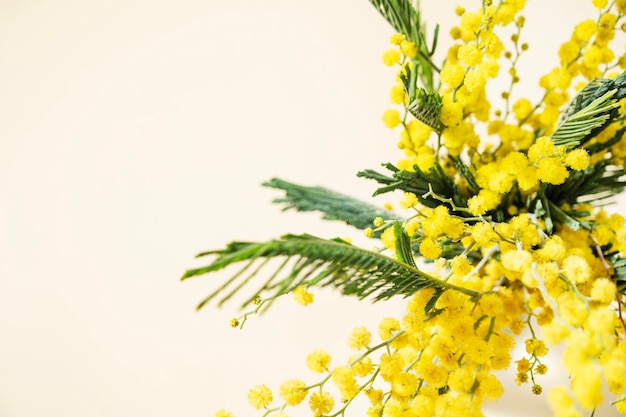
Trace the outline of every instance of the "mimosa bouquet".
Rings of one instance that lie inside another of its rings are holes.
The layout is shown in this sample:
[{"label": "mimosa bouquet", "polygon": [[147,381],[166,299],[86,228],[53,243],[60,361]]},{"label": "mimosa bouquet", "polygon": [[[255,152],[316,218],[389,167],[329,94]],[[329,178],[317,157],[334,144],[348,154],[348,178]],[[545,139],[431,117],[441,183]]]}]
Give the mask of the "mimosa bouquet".
[{"label": "mimosa bouquet", "polygon": [[[475,10],[455,9],[459,24],[450,31],[451,45],[442,61],[434,59],[439,31],[427,32],[418,6],[409,0],[369,0],[394,29],[390,49],[383,53],[383,63],[398,70],[389,96],[394,108],[384,112],[383,123],[400,132],[401,161],[384,163],[381,171],[366,169],[357,175],[377,184],[374,195],[400,191],[402,215],[388,207],[379,207],[321,187],[302,186],[275,178],[263,184],[285,193],[275,201],[288,209],[322,212],[325,219],[342,221],[363,231],[378,249],[363,249],[343,239],[326,239],[310,235],[287,235],[265,242],[232,242],[223,249],[198,254],[212,258],[209,265],[187,271],[183,278],[197,277],[238,263],[242,267],[198,305],[216,301],[221,305],[245,288],[253,288],[243,305],[245,312],[231,322],[232,327],[242,327],[249,317],[269,307],[278,298],[289,293],[303,306],[313,301],[314,288],[332,286],[347,296],[376,301],[399,297],[407,298],[405,315],[383,319],[375,332],[358,326],[346,337],[354,355],[336,363],[326,351],[316,349],[306,357],[306,365],[321,376],[314,382],[291,378],[273,389],[263,384],[251,387],[247,400],[263,416],[303,415],[305,409],[313,416],[348,416],[355,398],[367,398],[369,417],[483,416],[483,402],[497,400],[504,392],[498,371],[511,367],[516,370],[515,382],[538,395],[542,394],[541,375],[549,371],[545,359],[549,346],[563,345],[562,362],[570,378],[543,394],[556,417],[592,415],[599,405],[609,403],[620,413],[626,413],[626,223],[623,216],[604,209],[626,187],[626,71],[626,55],[615,52],[611,41],[626,30],[626,0],[590,0],[598,14],[577,24],[558,52],[558,64],[537,81],[543,97],[535,101],[520,96],[518,62],[525,55],[523,0],[483,0]],[[488,87],[494,78],[508,87],[497,100],[488,98]],[[516,342],[526,348],[522,356],[512,357]],[[223,409],[216,417],[233,416]]]}]

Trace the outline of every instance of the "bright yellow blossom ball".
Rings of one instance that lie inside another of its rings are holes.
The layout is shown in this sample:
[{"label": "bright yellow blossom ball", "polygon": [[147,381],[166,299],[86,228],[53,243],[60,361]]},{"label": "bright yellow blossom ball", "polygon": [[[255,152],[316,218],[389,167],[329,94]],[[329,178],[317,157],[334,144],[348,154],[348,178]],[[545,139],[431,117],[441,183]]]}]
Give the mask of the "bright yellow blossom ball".
[{"label": "bright yellow blossom ball", "polygon": [[406,96],[406,94],[402,85],[400,84],[396,84],[391,88],[390,93],[390,101],[394,104],[403,104],[405,100]]},{"label": "bright yellow blossom ball", "polygon": [[382,340],[386,340],[390,338],[397,332],[400,330],[400,326],[399,321],[395,318],[387,317],[380,321],[379,328],[379,336]]},{"label": "bright yellow blossom ball", "polygon": [[610,279],[606,278],[599,278],[594,281],[592,286],[591,293],[591,298],[595,301],[599,302],[606,305],[610,304],[615,299],[616,295],[616,288],[614,283]]},{"label": "bright yellow blossom ball", "polygon": [[569,174],[559,157],[549,157],[538,160],[537,175],[538,179],[545,183],[548,183],[556,185],[564,183]]},{"label": "bright yellow blossom ball", "polygon": [[400,45],[402,41],[404,41],[406,38],[404,34],[400,33],[396,33],[390,37],[390,43],[393,45]]},{"label": "bright yellow blossom ball", "polygon": [[293,380],[289,380],[280,385],[280,395],[283,400],[289,405],[294,406],[298,404],[304,400],[307,395],[306,384],[300,380],[295,379]]},{"label": "bright yellow blossom ball", "polygon": [[306,359],[306,363],[308,368],[315,372],[321,373],[327,371],[331,360],[330,355],[326,351],[322,350],[315,350],[308,355]]},{"label": "bright yellow blossom ball", "polygon": [[404,372],[399,372],[393,379],[391,385],[391,391],[393,396],[404,398],[409,397],[414,394],[417,390],[418,384],[418,379],[416,375],[412,373]]},{"label": "bright yellow blossom ball", "polygon": [[419,248],[421,254],[424,258],[429,259],[435,259],[439,257],[442,251],[442,250],[437,241],[431,238],[426,238],[421,241]]},{"label": "bright yellow blossom ball", "polygon": [[334,399],[330,393],[322,391],[312,393],[309,399],[309,405],[311,409],[316,416],[327,414],[331,412],[334,406]]},{"label": "bright yellow blossom ball", "polygon": [[396,127],[401,123],[401,119],[400,115],[398,111],[394,109],[389,109],[384,112],[382,118],[383,122],[388,128],[392,129]]},{"label": "bright yellow blossom ball", "polygon": [[454,126],[458,125],[461,121],[463,117],[463,108],[459,102],[454,102],[450,103],[444,103],[440,111],[440,120],[444,125],[449,126]]},{"label": "bright yellow blossom ball", "polygon": [[353,329],[348,341],[348,345],[351,349],[356,350],[366,349],[369,345],[371,341],[371,335],[370,331],[366,328],[362,326],[358,326]]},{"label": "bright yellow blossom ball", "polygon": [[306,306],[310,304],[314,301],[314,294],[307,291],[304,285],[299,285],[293,292],[294,299],[299,305]]},{"label": "bright yellow blossom ball", "polygon": [[441,82],[453,88],[460,86],[463,81],[465,75],[465,71],[462,65],[455,63],[447,62],[443,67],[441,71],[440,76]]},{"label": "bright yellow blossom ball", "polygon": [[387,66],[391,66],[395,65],[399,63],[401,58],[401,52],[396,49],[389,49],[384,53],[382,57],[383,63]]},{"label": "bright yellow blossom ball", "polygon": [[400,43],[400,48],[403,54],[408,58],[413,58],[417,55],[418,51],[416,44],[411,41],[405,40]]},{"label": "bright yellow blossom ball", "polygon": [[460,61],[468,67],[472,67],[478,65],[483,59],[483,53],[478,47],[475,42],[463,44],[459,49],[458,56]]},{"label": "bright yellow blossom ball", "polygon": [[574,396],[583,409],[590,411],[594,409],[601,404],[603,398],[601,390],[602,388],[602,380],[600,372],[594,366],[588,366],[583,373],[574,375],[571,385]]},{"label": "bright yellow blossom ball", "polygon": [[264,384],[260,384],[250,389],[248,393],[248,400],[251,405],[256,409],[267,408],[273,399],[273,395],[271,390]]},{"label": "bright yellow blossom ball", "polygon": [[583,149],[575,149],[570,152],[566,155],[565,163],[571,168],[575,170],[583,170],[590,166],[590,157],[588,153]]},{"label": "bright yellow blossom ball", "polygon": [[565,258],[562,263],[562,266],[564,273],[569,280],[575,283],[583,283],[590,279],[591,275],[591,268],[587,262],[583,257],[576,255],[570,255]]},{"label": "bright yellow blossom ball", "polygon": [[592,0],[592,5],[598,9],[603,9],[607,6],[608,2],[608,0]]},{"label": "bright yellow blossom ball", "polygon": [[408,209],[417,205],[418,201],[417,196],[413,193],[409,192],[405,192],[403,198],[400,202],[400,206],[405,209]]}]

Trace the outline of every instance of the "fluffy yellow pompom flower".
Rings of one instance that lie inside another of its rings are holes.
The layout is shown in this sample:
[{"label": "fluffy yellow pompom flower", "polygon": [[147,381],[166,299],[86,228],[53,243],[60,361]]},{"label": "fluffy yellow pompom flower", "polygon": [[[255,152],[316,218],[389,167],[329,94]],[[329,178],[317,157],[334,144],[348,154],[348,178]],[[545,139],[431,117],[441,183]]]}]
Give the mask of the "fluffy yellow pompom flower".
[{"label": "fluffy yellow pompom flower", "polygon": [[395,33],[397,34],[392,35],[389,40],[392,45],[400,45],[402,41],[404,41],[406,38],[404,34],[400,33]]},{"label": "fluffy yellow pompom flower", "polygon": [[309,399],[309,405],[315,416],[323,415],[331,412],[334,406],[334,399],[331,394],[327,392],[322,391],[312,393]]},{"label": "fluffy yellow pompom flower", "polygon": [[356,361],[361,355],[354,355],[350,357],[348,362],[352,364],[351,368],[357,376],[362,377],[369,375],[374,371],[374,367],[371,358],[369,357],[362,358],[362,359],[355,363],[352,362]]},{"label": "fluffy yellow pompom flower", "polygon": [[478,395],[480,395],[491,401],[494,401],[501,397],[504,392],[502,385],[495,375],[491,374],[488,374],[482,378],[478,387]]},{"label": "fluffy yellow pompom flower", "polygon": [[355,375],[352,369],[344,366],[340,366],[332,370],[331,374],[333,382],[337,387],[343,400],[349,400],[353,398],[359,392],[359,388],[356,380]]},{"label": "fluffy yellow pompom flower", "polygon": [[575,283],[583,283],[587,281],[591,276],[591,269],[589,265],[585,259],[580,256],[576,255],[570,255],[565,258],[562,263],[562,267],[564,272],[568,279]]},{"label": "fluffy yellow pompom flower", "polygon": [[383,122],[387,127],[392,129],[396,127],[401,123],[401,119],[400,115],[398,111],[394,109],[389,109],[384,112],[382,118]]},{"label": "fluffy yellow pompom flower", "polygon": [[465,70],[462,65],[457,63],[453,63],[447,62],[443,67],[441,71],[440,76],[441,82],[453,88],[460,86],[463,81],[465,74]]},{"label": "fluffy yellow pompom flower", "polygon": [[458,51],[458,59],[467,66],[475,66],[479,64],[482,60],[483,56],[482,52],[475,43],[468,43],[461,46]]},{"label": "fluffy yellow pompom flower", "polygon": [[594,281],[592,286],[591,293],[591,298],[594,300],[606,305],[610,304],[614,300],[616,296],[616,288],[614,283],[610,279],[604,278],[599,278]]},{"label": "fluffy yellow pompom flower", "polygon": [[607,6],[608,2],[608,0],[592,0],[592,5],[598,9],[603,9]]},{"label": "fluffy yellow pompom flower", "polygon": [[411,41],[405,40],[400,43],[400,48],[402,52],[405,56],[409,58],[413,58],[417,55],[418,51],[416,44]]},{"label": "fluffy yellow pompom flower", "polygon": [[404,103],[406,96],[406,94],[402,85],[400,84],[396,84],[391,88],[390,93],[390,101],[394,104],[400,104]]},{"label": "fluffy yellow pompom flower", "polygon": [[314,295],[311,293],[306,291],[306,289],[304,285],[299,285],[293,292],[294,298],[297,303],[301,305],[306,306],[310,304],[314,301]]},{"label": "fluffy yellow pompom flower", "polygon": [[248,395],[248,400],[251,405],[257,409],[267,408],[274,398],[272,392],[266,385],[262,384],[254,387],[249,390]]},{"label": "fluffy yellow pompom flower", "polygon": [[442,250],[437,241],[431,238],[424,238],[420,244],[419,249],[422,256],[427,259],[437,259],[442,252]]},{"label": "fluffy yellow pompom flower", "polygon": [[417,376],[411,373],[405,372],[398,372],[392,380],[391,387],[391,391],[392,395],[396,397],[405,398],[409,397],[414,394],[417,390],[418,384],[418,380]]},{"label": "fluffy yellow pompom flower", "polygon": [[356,350],[366,349],[369,345],[371,341],[371,334],[368,329],[362,326],[358,326],[353,329],[348,341],[348,345],[351,349]]},{"label": "fluffy yellow pompom flower", "polygon": [[384,53],[382,58],[383,62],[386,66],[392,66],[397,64],[400,62],[401,56],[400,52],[396,49],[389,49]]},{"label": "fluffy yellow pompom flower", "polygon": [[395,250],[396,244],[396,239],[394,233],[393,228],[389,227],[384,230],[380,237],[382,242],[386,249]]},{"label": "fluffy yellow pompom flower", "polygon": [[542,182],[556,185],[564,183],[568,177],[569,173],[561,161],[559,157],[547,157],[539,160],[537,168],[537,176]]},{"label": "fluffy yellow pompom flower", "polygon": [[398,320],[394,318],[388,317],[382,320],[379,325],[379,335],[382,340],[386,340],[392,337],[396,332],[400,330],[400,325]]},{"label": "fluffy yellow pompom flower", "polygon": [[306,361],[307,367],[311,370],[315,372],[321,373],[327,371],[331,360],[331,356],[327,352],[323,350],[317,350],[312,352],[307,356]]},{"label": "fluffy yellow pompom flower", "polygon": [[418,201],[417,197],[414,193],[406,192],[405,191],[403,198],[400,203],[400,206],[405,209],[408,209],[417,205]]},{"label": "fluffy yellow pompom flower", "polygon": [[444,125],[449,126],[454,126],[458,125],[461,121],[463,117],[463,109],[462,105],[458,102],[452,103],[444,103],[440,111],[440,120]]},{"label": "fluffy yellow pompom flower", "polygon": [[515,250],[506,252],[502,255],[501,260],[502,264],[506,269],[511,271],[522,272],[531,265],[533,260],[532,255],[528,251],[522,250]]},{"label": "fluffy yellow pompom flower", "polygon": [[575,170],[583,170],[590,166],[590,157],[588,153],[583,149],[575,149],[567,154],[565,161],[566,165]]},{"label": "fluffy yellow pompom flower", "polygon": [[[596,33],[597,29],[597,24],[595,20],[591,19],[588,19],[581,22],[575,26],[574,33],[575,37],[580,40],[586,42],[590,40],[592,36]],[[577,45],[576,49],[580,48]]]},{"label": "fluffy yellow pompom flower", "polygon": [[548,349],[543,341],[535,338],[532,338],[525,340],[525,344],[526,352],[535,356],[540,356],[538,357],[544,356],[548,353]]},{"label": "fluffy yellow pompom flower", "polygon": [[521,98],[515,102],[512,108],[513,111],[517,120],[520,121],[526,118],[532,111],[532,106],[529,100],[525,98]]},{"label": "fluffy yellow pompom flower", "polygon": [[306,384],[300,380],[295,379],[293,380],[289,380],[284,382],[279,388],[281,397],[288,405],[293,406],[297,405],[305,399],[307,395]]},{"label": "fluffy yellow pompom flower", "polygon": [[497,207],[501,200],[500,195],[496,192],[489,190],[483,189],[476,195],[472,197],[468,200],[468,208],[470,212],[474,215],[480,215],[484,214],[488,211],[493,209]]},{"label": "fluffy yellow pompom flower", "polygon": [[602,381],[600,372],[592,366],[587,366],[584,372],[573,377],[572,384],[572,390],[576,399],[583,408],[590,411],[596,408],[602,401],[603,397],[601,391],[602,385]]}]

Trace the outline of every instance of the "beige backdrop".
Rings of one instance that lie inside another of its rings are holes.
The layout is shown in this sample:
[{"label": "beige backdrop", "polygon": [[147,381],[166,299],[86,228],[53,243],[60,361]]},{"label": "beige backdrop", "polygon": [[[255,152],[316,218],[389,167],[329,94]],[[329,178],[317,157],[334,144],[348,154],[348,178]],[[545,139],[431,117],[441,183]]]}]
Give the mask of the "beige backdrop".
[{"label": "beige backdrop", "polygon": [[[315,347],[330,350],[338,364],[346,358],[345,337],[355,324],[375,325],[385,314],[401,314],[402,301],[373,305],[340,298],[331,292],[318,292],[315,304],[304,309],[285,297],[266,316],[253,318],[242,332],[227,326],[238,305],[194,311],[195,305],[226,273],[181,283],[178,279],[199,251],[219,247],[234,239],[264,240],[288,232],[311,232],[325,237],[350,236],[359,240],[361,234],[341,225],[322,223],[317,215],[283,214],[269,202],[277,194],[258,185],[274,175],[306,184],[322,184],[367,199],[375,185],[355,178],[356,171],[399,159],[395,132],[386,131],[381,122],[394,72],[380,63],[391,30],[365,0],[286,1],[149,0],[0,0],[0,365],[0,417],[207,416],[222,406],[243,416],[254,415],[246,400],[248,387],[263,382],[273,386],[290,377],[314,377],[305,369],[304,356]],[[527,39],[533,52],[522,63],[527,88],[536,96],[535,76],[555,62],[555,50],[581,15],[597,16],[585,0],[529,0]],[[511,387],[503,401],[491,408],[488,415],[546,415],[545,407],[530,398],[529,387]],[[443,23],[441,46],[453,21],[453,1],[423,1],[428,20]],[[469,8],[477,7],[478,1],[465,1]]]}]

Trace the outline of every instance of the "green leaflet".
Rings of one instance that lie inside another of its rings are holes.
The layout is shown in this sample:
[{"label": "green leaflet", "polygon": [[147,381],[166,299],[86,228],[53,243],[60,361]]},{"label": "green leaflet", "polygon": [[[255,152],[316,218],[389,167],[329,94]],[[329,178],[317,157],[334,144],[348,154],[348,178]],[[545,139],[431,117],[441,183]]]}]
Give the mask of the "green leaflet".
[{"label": "green leaflet", "polygon": [[274,271],[242,306],[246,306],[257,296],[274,297],[288,293],[301,284],[338,287],[344,294],[360,298],[373,297],[375,301],[387,299],[397,295],[408,296],[424,288],[433,288],[440,290],[454,289],[472,297],[478,297],[481,293],[456,286],[430,276],[413,266],[378,253],[354,246],[339,239],[327,240],[308,235],[286,235],[278,239],[262,243],[246,242],[232,242],[224,249],[200,253],[198,257],[213,255],[218,256],[208,266],[188,270],[183,276],[182,280],[217,271],[233,264],[243,262],[245,266],[200,303],[198,309],[220,295],[219,306],[235,294],[264,268],[269,266],[266,260],[272,258],[283,258],[284,260]]},{"label": "green leaflet", "polygon": [[620,117],[618,101],[626,97],[626,71],[614,79],[607,79],[599,78],[592,81],[578,94],[564,114],[563,120],[551,138],[556,146],[565,146],[569,151],[587,142],[609,125]]},{"label": "green leaflet", "polygon": [[440,112],[442,105],[442,100],[440,95],[435,92],[427,92],[425,89],[417,87],[417,75],[419,71],[416,63],[405,67],[405,72],[400,75],[404,90],[408,98],[407,110],[418,120],[430,127],[439,134],[443,131],[445,127],[440,120]]},{"label": "green leaflet", "polygon": [[323,220],[340,220],[359,229],[364,229],[372,226],[375,218],[380,217],[386,221],[399,219],[394,213],[343,194],[318,186],[313,187],[294,184],[277,178],[274,178],[262,184],[267,187],[279,189],[285,191],[285,196],[273,200],[274,203],[283,204],[283,210],[294,209],[298,211],[317,211],[323,213]]},{"label": "green leaflet", "polygon": [[388,163],[382,165],[393,173],[391,177],[381,174],[373,170],[365,170],[357,173],[357,176],[375,180],[384,186],[377,189],[373,195],[376,195],[396,190],[414,193],[423,205],[433,208],[442,204],[447,206],[451,212],[455,211],[452,204],[443,202],[429,195],[425,196],[430,191],[439,196],[451,199],[457,207],[467,207],[467,201],[451,178],[447,176],[437,161],[434,166],[427,172],[421,171],[418,166],[414,166],[414,171],[401,170],[390,163]]},{"label": "green leaflet", "polygon": [[410,239],[408,235],[404,230],[399,222],[395,221],[393,225],[393,228],[396,245],[396,259],[417,269],[413,255]]}]

